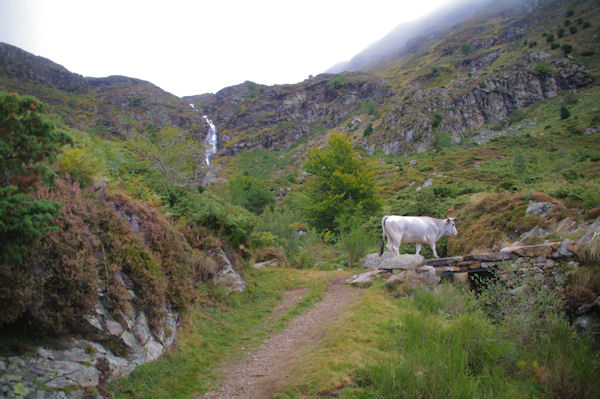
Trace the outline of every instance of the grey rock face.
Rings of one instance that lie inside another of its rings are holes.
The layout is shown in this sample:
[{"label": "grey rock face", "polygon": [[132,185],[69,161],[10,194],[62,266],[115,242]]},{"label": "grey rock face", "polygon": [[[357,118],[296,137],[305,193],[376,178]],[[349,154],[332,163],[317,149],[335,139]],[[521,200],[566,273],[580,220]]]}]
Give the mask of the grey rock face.
[{"label": "grey rock face", "polygon": [[238,273],[234,270],[233,266],[223,250],[220,248],[216,248],[209,251],[209,253],[217,263],[219,267],[214,279],[215,285],[224,287],[228,293],[237,292],[243,292],[246,286],[244,281]]}]

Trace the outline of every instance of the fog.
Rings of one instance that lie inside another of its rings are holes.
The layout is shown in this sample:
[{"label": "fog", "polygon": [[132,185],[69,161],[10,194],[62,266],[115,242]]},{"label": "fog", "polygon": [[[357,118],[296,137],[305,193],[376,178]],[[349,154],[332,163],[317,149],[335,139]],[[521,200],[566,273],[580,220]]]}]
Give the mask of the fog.
[{"label": "fog", "polygon": [[454,2],[439,9],[427,16],[414,22],[399,25],[383,38],[372,44],[348,61],[341,62],[328,69],[328,73],[338,73],[346,71],[370,70],[387,62],[401,57],[411,52],[420,50],[425,44],[429,44],[442,34],[471,18],[483,13],[498,12],[506,11],[520,6],[527,5],[531,1],[511,0],[463,0]]}]

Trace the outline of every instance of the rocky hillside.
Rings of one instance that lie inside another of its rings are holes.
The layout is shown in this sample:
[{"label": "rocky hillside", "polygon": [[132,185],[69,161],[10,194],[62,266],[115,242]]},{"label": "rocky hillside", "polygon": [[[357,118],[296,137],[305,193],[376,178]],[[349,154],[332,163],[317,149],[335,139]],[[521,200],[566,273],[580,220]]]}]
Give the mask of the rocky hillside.
[{"label": "rocky hillside", "polygon": [[[147,82],[127,77],[87,78],[72,73],[48,60],[34,56],[7,44],[0,44],[0,89],[34,95],[53,105],[53,110],[72,126],[79,129],[120,136],[136,131],[161,129],[166,126],[176,126],[191,132],[200,139],[209,128],[201,115],[208,114],[219,130],[218,154],[231,156],[250,149],[286,149],[299,141],[333,129],[351,133],[369,153],[378,150],[388,154],[406,154],[431,148],[439,135],[449,135],[455,143],[471,138],[478,143],[486,137],[502,134],[516,111],[525,109],[538,101],[590,86],[594,81],[598,63],[597,45],[600,13],[594,1],[513,2],[507,0],[490,6],[480,2],[452,26],[434,23],[441,18],[434,16],[418,25],[423,29],[411,29],[408,42],[393,32],[378,44],[391,54],[372,62],[347,65],[349,69],[362,68],[370,72],[345,72],[337,75],[325,74],[291,85],[266,86],[251,82],[225,88],[215,94],[204,94],[180,99]],[[496,132],[491,134],[481,133],[482,128]]]},{"label": "rocky hillside", "polygon": [[167,126],[174,126],[203,135],[208,127],[202,117],[190,107],[187,102],[146,81],[122,76],[113,76],[102,78],[82,77],[47,59],[35,56],[18,48],[5,43],[0,43],[0,90],[32,95],[51,105],[51,110],[72,127],[82,130],[90,130],[104,134],[122,136],[137,130],[160,129]]}]

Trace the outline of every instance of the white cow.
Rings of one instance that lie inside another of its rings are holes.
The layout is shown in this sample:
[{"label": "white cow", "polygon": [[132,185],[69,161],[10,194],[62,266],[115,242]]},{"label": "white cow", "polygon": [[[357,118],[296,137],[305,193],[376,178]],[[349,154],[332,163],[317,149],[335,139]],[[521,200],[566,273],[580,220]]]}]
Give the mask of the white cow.
[{"label": "white cow", "polygon": [[382,227],[383,233],[379,255],[383,254],[385,239],[388,240],[387,247],[390,252],[398,256],[401,243],[416,243],[416,255],[420,252],[422,243],[426,243],[430,245],[436,258],[439,257],[436,250],[436,242],[444,235],[457,235],[456,227],[454,222],[454,218],[441,219],[437,219],[425,216],[384,216],[382,220]]}]

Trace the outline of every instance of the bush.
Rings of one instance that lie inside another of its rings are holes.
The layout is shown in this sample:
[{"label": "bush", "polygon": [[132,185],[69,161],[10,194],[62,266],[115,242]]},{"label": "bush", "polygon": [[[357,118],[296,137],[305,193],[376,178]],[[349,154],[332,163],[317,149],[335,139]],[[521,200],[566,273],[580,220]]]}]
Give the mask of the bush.
[{"label": "bush", "polygon": [[590,22],[586,21],[585,21],[582,26],[585,30],[586,29],[591,26]]},{"label": "bush", "polygon": [[567,10],[565,15],[567,16],[565,17],[570,17],[574,15],[574,11],[573,9],[569,9],[570,10]]},{"label": "bush", "polygon": [[377,240],[365,231],[359,220],[353,219],[355,220],[346,221],[340,232],[340,240],[339,245],[345,255],[348,267],[357,267],[361,258],[366,254],[368,249]]},{"label": "bush", "polygon": [[546,42],[550,43],[554,41],[555,37],[553,34],[549,33],[546,37]]},{"label": "bush", "polygon": [[432,115],[431,124],[432,128],[437,128],[440,124],[443,119],[443,116],[440,114],[436,113]]},{"label": "bush", "polygon": [[467,56],[471,54],[472,50],[472,48],[470,44],[466,43],[464,45],[463,43],[460,47],[463,54],[463,55]]},{"label": "bush", "polygon": [[523,176],[525,173],[527,169],[527,161],[524,156],[522,152],[518,152],[513,156],[512,165],[513,169],[515,173],[519,176]]},{"label": "bush", "polygon": [[441,150],[452,146],[452,138],[448,133],[444,132],[438,132],[434,137],[434,142],[433,142],[435,150]]},{"label": "bush", "polygon": [[524,111],[520,109],[515,109],[508,115],[507,119],[511,124],[519,122],[525,118],[525,111]]},{"label": "bush", "polygon": [[567,19],[565,19],[564,22],[564,26],[566,27],[570,25],[571,24],[571,20]]},{"label": "bush", "polygon": [[556,49],[560,47],[560,44],[555,42],[554,41],[551,45],[551,49]]},{"label": "bush", "polygon": [[269,189],[267,187],[264,182],[257,178],[247,175],[237,174],[229,179],[227,197],[231,203],[241,206],[250,211],[256,214],[260,214],[267,206],[271,206],[274,204],[275,200]]},{"label": "bush", "polygon": [[560,119],[563,120],[568,118],[572,115],[571,114],[567,107],[563,104],[562,103],[560,110]]},{"label": "bush", "polygon": [[578,32],[577,26],[573,25],[569,27],[569,32],[572,34],[574,34]]},{"label": "bush", "polygon": [[559,38],[563,38],[565,33],[565,29],[561,27],[557,29],[557,37]]},{"label": "bush", "polygon": [[567,55],[571,53],[573,49],[573,46],[569,44],[563,44],[561,47],[563,51],[564,55]]},{"label": "bush", "polygon": [[372,124],[370,124],[364,129],[363,136],[366,137],[367,137],[371,135],[373,131],[373,127]]},{"label": "bush", "polygon": [[533,47],[537,46],[537,41],[532,41],[530,42],[529,43],[529,48],[533,48]]},{"label": "bush", "polygon": [[206,191],[200,194],[189,193],[180,200],[171,210],[189,230],[189,236],[194,238],[190,243],[196,247],[202,247],[202,239],[206,238],[209,232],[223,238],[237,248],[241,245],[248,245],[257,220],[256,216],[243,208],[226,202],[213,194]]}]

